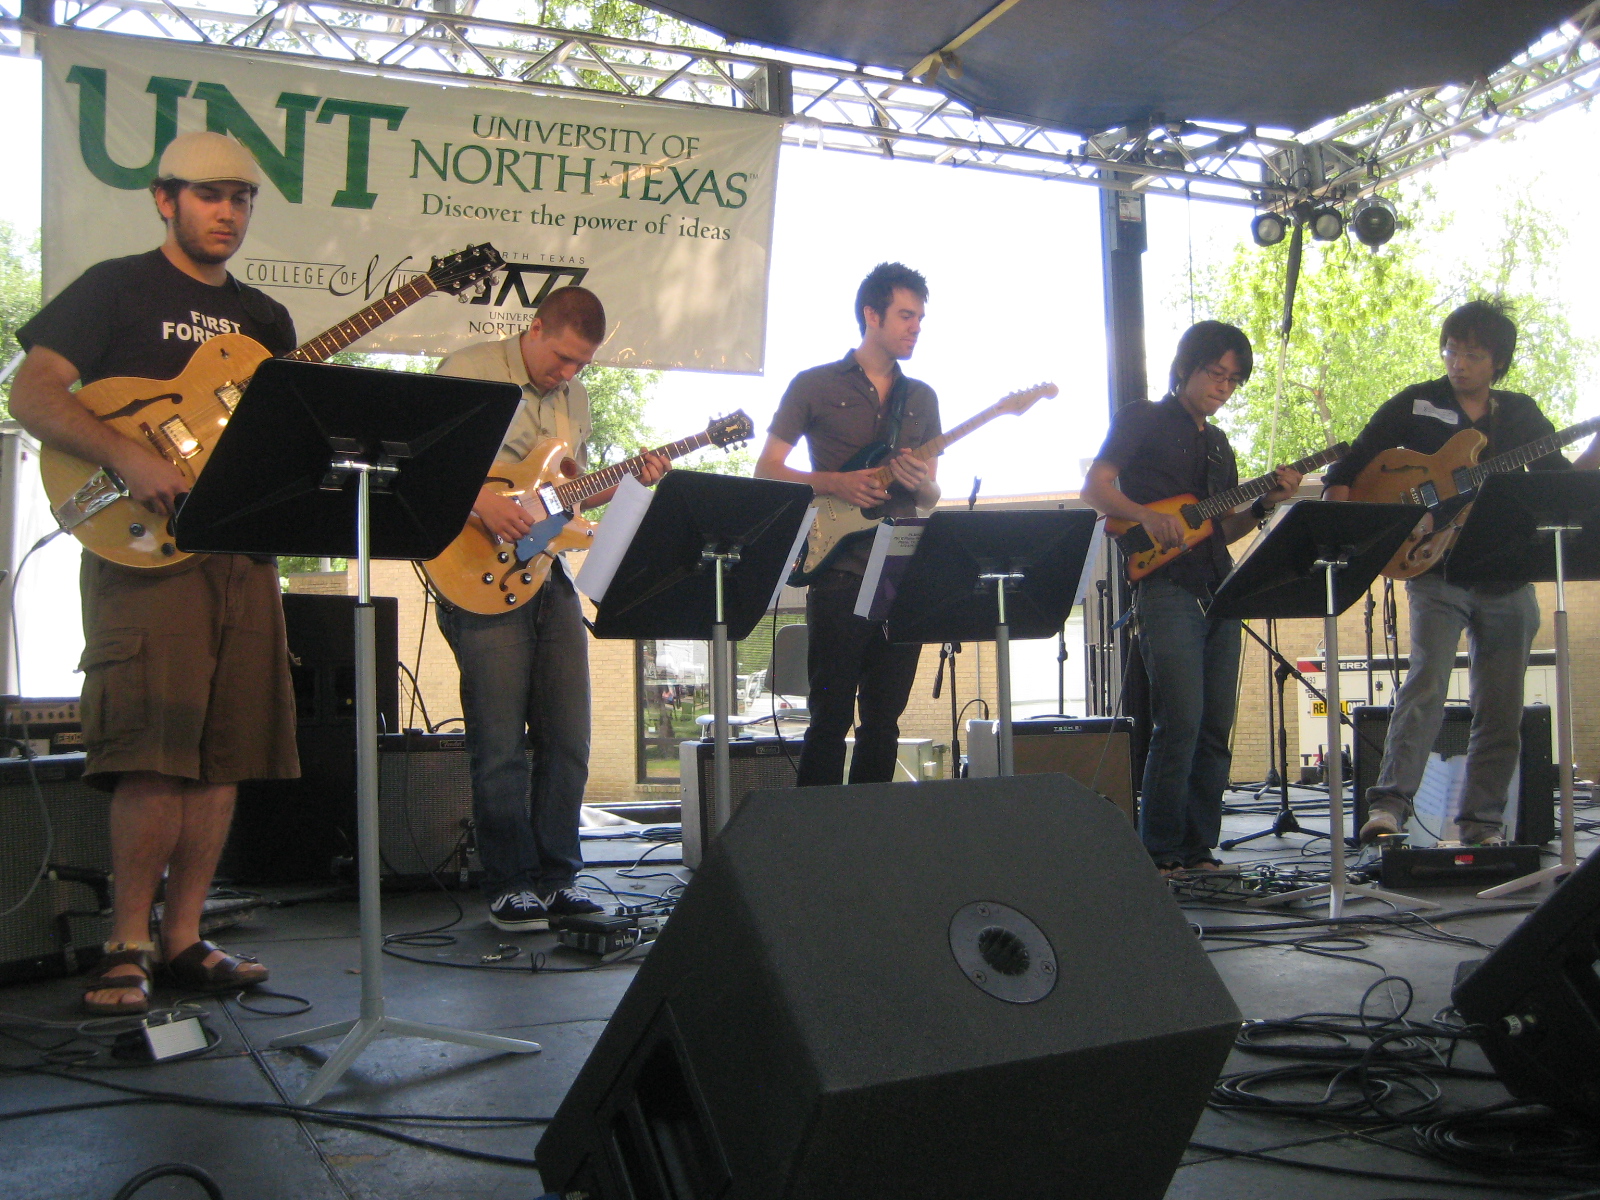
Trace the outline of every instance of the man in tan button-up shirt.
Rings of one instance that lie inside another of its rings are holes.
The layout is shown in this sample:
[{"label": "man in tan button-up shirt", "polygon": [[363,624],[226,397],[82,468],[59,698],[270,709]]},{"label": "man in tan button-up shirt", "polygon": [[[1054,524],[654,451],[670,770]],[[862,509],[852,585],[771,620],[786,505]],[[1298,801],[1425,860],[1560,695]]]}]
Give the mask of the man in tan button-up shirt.
[{"label": "man in tan button-up shirt", "polygon": [[[587,780],[590,739],[590,702],[586,634],[578,598],[567,571],[553,570],[537,596],[515,610],[482,616],[439,601],[437,623],[457,657],[473,789],[474,817],[491,921],[500,929],[516,932],[545,928],[552,917],[590,915],[604,911],[574,885],[582,864],[578,819]],[[540,306],[529,329],[517,337],[472,345],[447,356],[438,373],[521,385],[523,398],[497,454],[501,461],[520,461],[539,443],[559,437],[581,465],[592,426],[587,392],[575,377],[590,361],[606,335],[604,310],[595,294],[577,286],[554,290]],[[513,543],[531,528],[532,517],[520,504],[485,485],[473,511],[496,538]],[[667,459],[651,455],[638,478],[651,485],[667,470]],[[585,507],[606,503],[609,490],[592,498]]]}]

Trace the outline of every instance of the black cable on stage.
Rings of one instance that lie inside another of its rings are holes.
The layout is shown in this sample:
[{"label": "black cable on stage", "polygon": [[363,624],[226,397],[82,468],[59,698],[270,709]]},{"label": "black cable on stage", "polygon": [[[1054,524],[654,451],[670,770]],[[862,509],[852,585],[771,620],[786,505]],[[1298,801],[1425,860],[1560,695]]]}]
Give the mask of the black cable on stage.
[{"label": "black cable on stage", "polygon": [[1600,1132],[1594,1123],[1541,1105],[1513,1100],[1448,1116],[1413,1128],[1413,1136],[1424,1154],[1463,1169],[1491,1175],[1524,1175],[1532,1173],[1563,1175],[1587,1181],[1600,1181]]},{"label": "black cable on stage", "polygon": [[199,1167],[188,1163],[172,1162],[157,1165],[140,1172],[124,1183],[112,1200],[129,1200],[149,1183],[159,1178],[178,1177],[186,1178],[196,1181],[211,1200],[223,1200],[223,1192],[212,1176]]},{"label": "black cable on stage", "polygon": [[1507,1190],[1550,1196],[1552,1200],[1589,1200],[1593,1197],[1600,1197],[1600,1191],[1571,1195],[1557,1194],[1552,1186],[1512,1184],[1502,1181],[1458,1180],[1347,1167],[1282,1157],[1268,1152],[1220,1146],[1191,1139],[1189,1146],[1224,1158],[1243,1158],[1273,1165],[1350,1178],[1423,1185],[1436,1188],[1449,1187],[1491,1192],[1504,1196]]}]

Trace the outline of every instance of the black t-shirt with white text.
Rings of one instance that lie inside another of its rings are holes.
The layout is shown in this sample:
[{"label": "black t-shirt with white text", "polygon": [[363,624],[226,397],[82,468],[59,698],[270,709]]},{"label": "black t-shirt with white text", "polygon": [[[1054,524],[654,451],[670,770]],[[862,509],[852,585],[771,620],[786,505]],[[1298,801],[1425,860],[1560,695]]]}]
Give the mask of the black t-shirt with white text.
[{"label": "black t-shirt with white text", "polygon": [[259,290],[239,283],[231,276],[221,287],[204,284],[178,269],[159,249],[142,254],[104,261],[86,270],[17,331],[18,340],[26,351],[41,345],[63,356],[76,367],[83,385],[113,376],[166,380],[181,374],[197,346],[222,333],[241,333],[259,342],[276,357],[296,347],[294,324],[286,308]]}]

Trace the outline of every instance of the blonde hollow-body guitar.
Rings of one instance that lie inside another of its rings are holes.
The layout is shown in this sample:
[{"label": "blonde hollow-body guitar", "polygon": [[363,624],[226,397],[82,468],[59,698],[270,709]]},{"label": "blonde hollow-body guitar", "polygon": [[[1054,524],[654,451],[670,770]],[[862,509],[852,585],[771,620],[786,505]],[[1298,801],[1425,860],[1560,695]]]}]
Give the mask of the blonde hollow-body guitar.
[{"label": "blonde hollow-body guitar", "polygon": [[[1277,484],[1274,473],[1261,476],[1229,490],[1202,500],[1190,494],[1176,495],[1145,506],[1160,512],[1177,516],[1184,525],[1183,541],[1178,546],[1162,547],[1155,544],[1142,524],[1114,518],[1107,518],[1106,529],[1124,554],[1129,581],[1137,582],[1214,535],[1216,522],[1247,502],[1264,495]],[[1302,475],[1343,457],[1349,450],[1347,443],[1340,444],[1289,465],[1291,469]]]},{"label": "blonde hollow-body guitar", "polygon": [[[163,456],[192,484],[204,468],[216,442],[259,364],[273,356],[264,346],[244,334],[222,334],[199,345],[178,377],[159,381],[125,377],[109,377],[80,388],[74,396],[101,423]],[[39,455],[43,482],[56,522],[97,556],[130,568],[167,567],[190,557],[175,546],[168,519],[129,499],[121,480],[111,470],[46,446]],[[320,363],[433,292],[460,292],[501,268],[504,262],[490,244],[482,244],[433,262],[431,269],[291,352],[287,358]]]},{"label": "blonde hollow-body guitar", "polygon": [[[887,515],[879,508],[864,510],[834,496],[817,496],[814,506],[816,514],[799,559],[787,580],[792,587],[806,586],[835,561],[846,547],[870,535]],[[1054,383],[1041,383],[1031,388],[1012,393],[956,427],[912,450],[920,461],[932,461],[949,446],[1001,415],[1025,413],[1038,399],[1055,397],[1059,391]],[[861,451],[841,468],[845,471],[869,469],[883,462],[894,452],[881,444]],[[878,467],[876,482],[885,490],[895,482],[888,464]]]},{"label": "blonde hollow-body guitar", "polygon": [[1600,416],[1553,433],[1479,463],[1477,459],[1488,442],[1483,433],[1473,429],[1461,430],[1432,455],[1397,447],[1381,452],[1364,468],[1349,488],[1351,501],[1414,504],[1427,510],[1381,574],[1390,578],[1409,579],[1421,575],[1438,563],[1453,545],[1472,507],[1471,499],[1488,475],[1518,470],[1599,429]]},{"label": "blonde hollow-body guitar", "polygon": [[[505,497],[515,500],[530,516],[533,528],[515,543],[499,541],[475,514],[456,538],[437,558],[422,564],[435,589],[453,606],[484,615],[514,611],[539,593],[559,552],[588,548],[597,525],[580,515],[583,502],[616,486],[629,475],[638,476],[645,465],[645,455],[637,456],[580,477],[566,441],[552,439],[536,444],[518,463],[496,463],[486,485]],[[711,445],[728,449],[751,438],[755,427],[742,410],[711,421],[706,430],[651,452],[672,459]]]}]

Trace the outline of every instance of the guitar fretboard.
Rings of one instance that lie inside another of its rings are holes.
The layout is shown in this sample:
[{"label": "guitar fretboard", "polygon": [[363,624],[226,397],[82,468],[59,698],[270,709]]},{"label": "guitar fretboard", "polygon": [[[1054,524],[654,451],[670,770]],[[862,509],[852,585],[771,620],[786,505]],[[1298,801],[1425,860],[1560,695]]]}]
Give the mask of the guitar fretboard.
[{"label": "guitar fretboard", "polygon": [[1473,490],[1490,475],[1519,469],[1550,454],[1588,434],[1600,429],[1600,416],[1556,432],[1494,457],[1466,470],[1468,487],[1460,490]]},{"label": "guitar fretboard", "polygon": [[[645,455],[638,455],[558,486],[555,490],[563,508],[574,512],[582,501],[614,487],[629,475],[637,477],[643,469]],[[652,453],[675,459],[711,444],[712,440],[709,431],[702,432],[657,448]]]},{"label": "guitar fretboard", "polygon": [[308,362],[323,362],[436,290],[434,283],[426,274],[418,277],[305,343],[289,354],[287,358]]},{"label": "guitar fretboard", "polygon": [[[924,461],[930,461],[941,454],[947,446],[968,435],[1003,413],[1005,409],[1004,400],[970,418],[950,430],[924,443],[912,451],[914,456]],[[887,464],[880,468],[876,478],[881,486],[888,487],[893,480],[892,472]]]},{"label": "guitar fretboard", "polygon": [[[1240,485],[1233,489],[1207,498],[1197,503],[1195,507],[1199,518],[1203,520],[1228,514],[1242,504],[1265,494],[1275,486],[1275,474],[1267,474]],[[1344,456],[1349,450],[1348,444],[1342,443],[1291,464],[1290,469],[1302,474],[1316,469]]]}]

